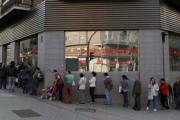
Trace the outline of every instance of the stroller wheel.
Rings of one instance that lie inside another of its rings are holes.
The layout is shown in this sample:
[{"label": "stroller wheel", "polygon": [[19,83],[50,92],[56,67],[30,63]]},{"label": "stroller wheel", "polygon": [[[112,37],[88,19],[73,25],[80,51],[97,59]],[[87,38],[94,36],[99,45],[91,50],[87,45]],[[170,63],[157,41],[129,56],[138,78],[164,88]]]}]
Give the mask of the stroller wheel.
[{"label": "stroller wheel", "polygon": [[51,97],[49,97],[49,100],[52,101],[54,99]]},{"label": "stroller wheel", "polygon": [[53,97],[53,100],[56,100],[56,97]]},{"label": "stroller wheel", "polygon": [[49,98],[47,97],[49,96],[45,95],[45,99]]},{"label": "stroller wheel", "polygon": [[41,99],[44,99],[44,96],[42,94]]}]

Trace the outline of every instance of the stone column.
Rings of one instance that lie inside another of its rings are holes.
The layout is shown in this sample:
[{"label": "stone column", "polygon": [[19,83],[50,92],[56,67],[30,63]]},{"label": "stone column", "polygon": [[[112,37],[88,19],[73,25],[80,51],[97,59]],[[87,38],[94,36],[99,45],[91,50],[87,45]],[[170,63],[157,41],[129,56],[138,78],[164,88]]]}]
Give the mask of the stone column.
[{"label": "stone column", "polygon": [[50,31],[52,32],[48,32],[40,33],[38,36],[38,65],[44,74],[45,78],[44,85],[42,86],[46,87],[50,85],[54,82],[55,78],[53,73],[52,73],[54,69],[58,70],[58,71],[63,77],[64,63],[64,50],[65,52],[64,43],[64,31]]},{"label": "stone column", "polygon": [[19,42],[14,41],[16,42],[11,42],[10,45],[10,61],[14,61],[16,65],[19,61]]},{"label": "stone column", "polygon": [[7,60],[6,55],[7,53],[6,46],[0,46],[0,62],[5,63],[6,63],[6,58]]}]

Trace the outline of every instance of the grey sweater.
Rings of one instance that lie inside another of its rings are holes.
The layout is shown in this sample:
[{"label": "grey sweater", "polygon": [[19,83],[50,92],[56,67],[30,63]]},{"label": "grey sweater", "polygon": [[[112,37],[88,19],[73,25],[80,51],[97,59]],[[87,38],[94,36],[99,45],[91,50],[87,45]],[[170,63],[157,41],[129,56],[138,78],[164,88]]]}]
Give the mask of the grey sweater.
[{"label": "grey sweater", "polygon": [[110,76],[108,76],[104,79],[104,84],[106,89],[107,88],[107,84],[108,85],[110,80],[111,80]]}]

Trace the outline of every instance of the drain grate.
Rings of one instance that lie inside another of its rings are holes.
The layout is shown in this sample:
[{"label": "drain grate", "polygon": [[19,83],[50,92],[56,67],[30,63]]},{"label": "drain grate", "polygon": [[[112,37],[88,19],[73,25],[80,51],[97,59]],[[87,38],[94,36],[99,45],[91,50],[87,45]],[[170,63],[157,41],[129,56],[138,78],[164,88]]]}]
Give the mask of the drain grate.
[{"label": "drain grate", "polygon": [[75,111],[86,112],[96,112],[96,110],[95,109],[85,108],[75,108]]},{"label": "drain grate", "polygon": [[26,109],[22,110],[13,110],[11,111],[20,117],[23,118],[36,117],[42,116],[41,115],[37,113],[30,109]]}]

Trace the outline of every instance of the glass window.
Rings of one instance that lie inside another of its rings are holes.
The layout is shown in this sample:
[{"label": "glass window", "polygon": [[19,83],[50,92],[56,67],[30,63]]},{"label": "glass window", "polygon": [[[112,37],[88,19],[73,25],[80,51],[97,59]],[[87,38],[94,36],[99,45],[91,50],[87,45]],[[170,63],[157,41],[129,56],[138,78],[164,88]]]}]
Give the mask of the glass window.
[{"label": "glass window", "polygon": [[34,38],[33,38],[21,41],[20,44],[20,61],[21,61],[26,65],[30,63],[34,66],[38,66],[37,65],[38,56],[37,58],[38,52],[38,38],[36,37]]},{"label": "glass window", "polygon": [[169,34],[169,51],[170,65],[170,70],[173,71],[180,71],[180,36]]},{"label": "glass window", "polygon": [[74,35],[74,41],[78,41],[78,36],[76,35]]},{"label": "glass window", "polygon": [[69,41],[72,41],[72,39],[70,35],[69,37]]},{"label": "glass window", "polygon": [[85,39],[85,35],[80,35],[80,41],[84,41]]},{"label": "glass window", "polygon": [[[79,42],[79,44],[75,43],[70,43],[66,40],[66,45],[65,62],[66,70],[70,69],[73,71],[94,71],[99,72],[120,71],[126,71],[124,72],[133,71],[138,71],[139,69],[139,57],[138,50],[139,32],[136,30],[129,30],[125,31],[84,31],[66,32],[65,34],[66,36],[77,33],[75,34],[79,35],[80,33],[84,33],[82,34],[87,37],[83,43]],[[83,35],[80,35],[80,42],[81,40],[81,36]],[[89,43],[88,45],[88,41],[90,41]]]}]

